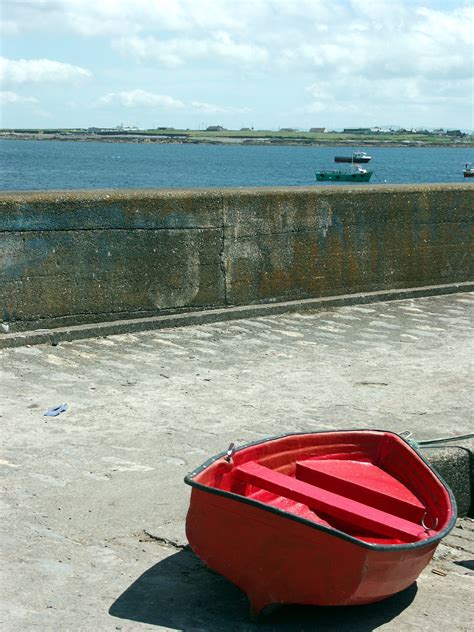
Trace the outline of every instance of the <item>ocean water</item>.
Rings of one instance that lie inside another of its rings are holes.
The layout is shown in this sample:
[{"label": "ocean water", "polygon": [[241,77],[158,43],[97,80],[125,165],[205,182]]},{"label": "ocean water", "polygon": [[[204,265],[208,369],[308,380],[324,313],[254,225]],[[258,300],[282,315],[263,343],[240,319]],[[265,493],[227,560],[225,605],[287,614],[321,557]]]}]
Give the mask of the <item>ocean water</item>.
[{"label": "ocean water", "polygon": [[[315,182],[314,169],[335,169],[334,155],[349,155],[360,147],[319,147],[228,145],[107,143],[96,142],[28,141],[0,140],[0,190],[43,190],[141,188],[208,188],[266,186],[313,186],[327,185]],[[462,176],[464,162],[474,162],[474,148],[375,147],[365,150],[373,157],[369,165],[374,172],[370,184],[393,183],[441,183],[470,182]],[[347,186],[347,183],[330,183],[336,186]],[[362,182],[356,186],[367,186]]]}]

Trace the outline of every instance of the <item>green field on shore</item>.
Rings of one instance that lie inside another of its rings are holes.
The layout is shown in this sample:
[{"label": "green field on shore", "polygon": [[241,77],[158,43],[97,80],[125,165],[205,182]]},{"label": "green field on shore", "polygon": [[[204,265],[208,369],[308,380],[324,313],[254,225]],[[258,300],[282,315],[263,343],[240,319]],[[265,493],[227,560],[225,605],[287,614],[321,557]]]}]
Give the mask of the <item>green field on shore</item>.
[{"label": "green field on shore", "polygon": [[331,132],[317,133],[298,131],[277,131],[261,130],[239,131],[230,130],[216,131],[181,130],[146,130],[144,134],[179,135],[185,135],[190,138],[223,138],[242,139],[296,141],[305,141],[328,144],[344,142],[349,142],[358,144],[367,142],[371,143],[382,142],[420,142],[434,144],[444,144],[474,142],[474,136],[453,137],[446,135],[402,133],[343,133]]},{"label": "green field on shore", "polygon": [[290,144],[347,145],[396,145],[405,144],[442,146],[455,145],[474,145],[474,135],[453,136],[446,134],[429,133],[385,132],[362,133],[354,132],[320,132],[253,130],[222,130],[216,131],[164,128],[143,130],[117,129],[50,129],[1,129],[0,136],[7,138],[26,138],[49,139],[53,137],[66,140],[95,139],[146,140],[164,142],[233,142]]}]

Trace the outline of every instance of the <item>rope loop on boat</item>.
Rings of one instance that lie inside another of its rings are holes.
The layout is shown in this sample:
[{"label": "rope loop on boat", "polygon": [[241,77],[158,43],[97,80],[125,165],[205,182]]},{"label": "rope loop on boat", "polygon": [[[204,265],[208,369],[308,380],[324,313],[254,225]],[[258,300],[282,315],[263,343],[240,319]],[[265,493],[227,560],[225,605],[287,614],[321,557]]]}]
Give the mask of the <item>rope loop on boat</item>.
[{"label": "rope loop on boat", "polygon": [[411,445],[415,447],[425,446],[430,448],[434,444],[441,444],[449,442],[457,442],[470,440],[474,439],[474,433],[453,436],[440,438],[428,439],[416,441],[413,437],[413,432],[407,430],[397,434]]},{"label": "rope loop on boat", "polygon": [[400,433],[399,432],[399,436],[405,440],[408,444],[415,448],[419,448],[419,443],[413,438],[413,434],[411,431],[407,430]]},{"label": "rope loop on boat", "polygon": [[425,531],[425,532],[429,532],[431,530],[435,530],[438,526],[438,520],[437,516],[434,520],[434,522],[433,526],[429,527],[426,524],[425,520],[428,514],[428,513],[426,510],[421,520],[421,523]]}]

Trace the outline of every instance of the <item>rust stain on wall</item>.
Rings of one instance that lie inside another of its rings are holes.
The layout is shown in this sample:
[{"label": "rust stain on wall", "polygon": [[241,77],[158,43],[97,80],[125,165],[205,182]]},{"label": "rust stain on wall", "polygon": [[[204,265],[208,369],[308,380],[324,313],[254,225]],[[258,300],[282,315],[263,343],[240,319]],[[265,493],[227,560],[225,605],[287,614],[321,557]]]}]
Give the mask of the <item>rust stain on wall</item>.
[{"label": "rust stain on wall", "polygon": [[472,256],[474,189],[465,184],[424,186],[322,187],[307,189],[254,189],[215,191],[138,191],[1,194],[0,199],[0,295],[3,321],[49,325],[119,317],[151,315],[176,310],[317,297],[336,294],[467,281],[474,277],[474,264]]}]

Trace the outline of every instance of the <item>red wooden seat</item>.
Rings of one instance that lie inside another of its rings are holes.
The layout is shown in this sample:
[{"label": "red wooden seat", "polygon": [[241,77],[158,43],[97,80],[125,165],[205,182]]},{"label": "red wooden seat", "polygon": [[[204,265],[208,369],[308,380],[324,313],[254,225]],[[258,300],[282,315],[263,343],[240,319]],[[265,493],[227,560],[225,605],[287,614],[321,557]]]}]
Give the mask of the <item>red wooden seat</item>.
[{"label": "red wooden seat", "polygon": [[307,483],[318,486],[364,504],[369,505],[413,522],[420,524],[427,510],[414,494],[407,489],[400,481],[372,463],[347,460],[323,459],[311,459],[296,462],[296,478]]},{"label": "red wooden seat", "polygon": [[349,498],[342,495],[280,473],[263,466],[251,460],[233,469],[233,474],[237,479],[252,485],[305,504],[312,509],[350,523],[356,527],[384,535],[410,541],[423,538],[423,529],[421,525]]}]

